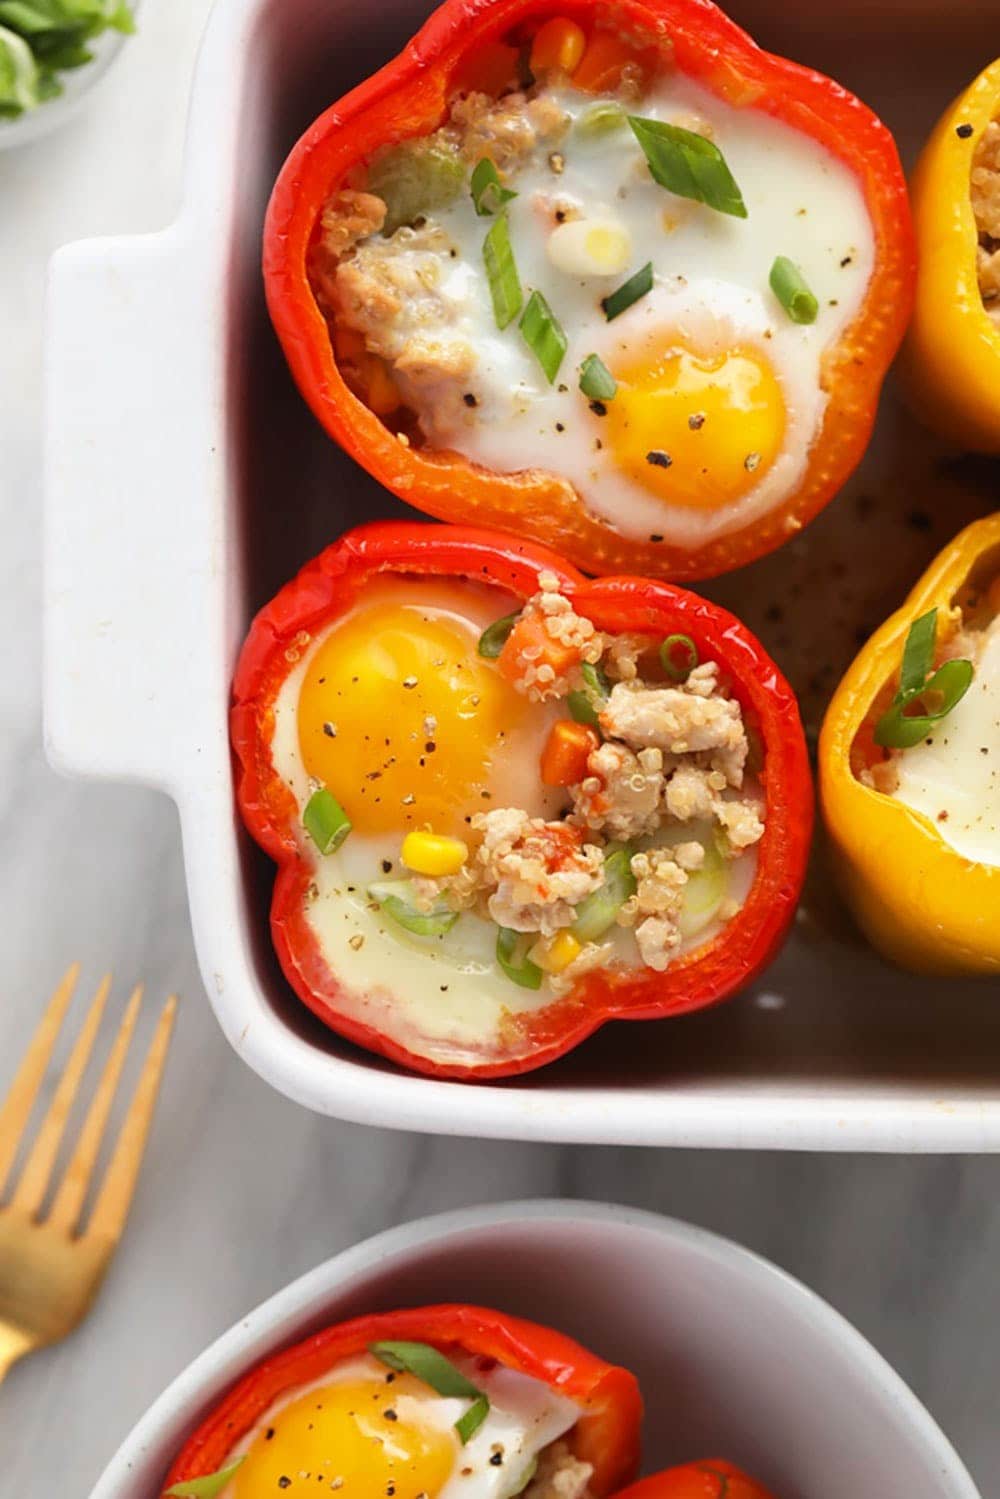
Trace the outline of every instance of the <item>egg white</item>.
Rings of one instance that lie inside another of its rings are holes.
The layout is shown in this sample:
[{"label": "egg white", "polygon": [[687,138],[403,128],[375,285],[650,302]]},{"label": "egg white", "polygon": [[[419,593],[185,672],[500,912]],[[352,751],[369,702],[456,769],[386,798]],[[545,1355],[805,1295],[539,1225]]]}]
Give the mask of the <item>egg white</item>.
[{"label": "egg white", "polygon": [[[501,1365],[483,1371],[469,1356],[457,1355],[450,1359],[490,1400],[489,1413],[472,1438],[458,1449],[461,1459],[436,1499],[501,1499],[518,1492],[528,1480],[539,1452],[571,1430],[582,1414],[581,1407],[540,1380]],[[346,1360],[315,1381],[294,1388],[272,1405],[234,1449],[232,1461],[248,1451],[258,1436],[270,1426],[282,1409],[312,1391],[359,1380],[382,1383],[387,1369],[372,1356],[365,1354]],[[425,1395],[401,1395],[392,1402],[402,1421],[449,1434],[468,1409],[470,1400],[440,1397],[428,1385]],[[503,1449],[503,1464],[495,1465],[489,1460],[499,1446]]]},{"label": "egg white", "polygon": [[[742,191],[749,217],[736,219],[668,193],[650,178],[640,146],[627,127],[587,139],[571,132],[562,146],[563,170],[555,175],[542,149],[511,179],[518,195],[508,206],[510,234],[525,295],[535,287],[544,293],[566,333],[568,346],[555,386],[549,384],[514,323],[498,332],[482,262],[482,243],[489,221],[477,216],[468,193],[434,213],[459,253],[444,263],[440,289],[454,321],[448,335],[465,338],[476,352],[473,410],[435,390],[415,401],[422,427],[432,447],[453,449],[497,472],[546,469],[569,479],[589,511],[631,538],[659,537],[679,545],[697,545],[741,526],[783,501],[800,483],[827,402],[822,375],[823,352],[839,339],[861,306],[874,263],[873,235],[860,185],[849,169],[816,141],[759,111],[733,108],[679,73],[661,79],[635,109],[643,116],[686,125],[705,120]],[[578,389],[579,366],[590,353],[612,354],[673,331],[703,331],[762,350],[783,390],[786,426],[783,454],[741,498],[711,511],[670,504],[654,496],[618,467],[601,424]],[[579,210],[587,219],[616,222],[633,247],[629,273],[579,277],[553,266],[546,249],[555,199]],[[769,268],[779,253],[795,261],[820,303],[812,325],[793,324],[768,287]],[[654,290],[609,325],[599,300],[649,259],[654,263]],[[594,97],[565,88],[552,94],[573,120],[595,103]]]},{"label": "egg white", "polygon": [[926,739],[895,756],[898,783],[894,796],[932,821],[941,839],[965,858],[987,865],[1000,866],[1000,619],[995,620],[982,640],[973,680],[966,695]]},{"label": "egg white", "polygon": [[[466,1047],[499,1029],[509,1010],[527,1011],[550,1003],[546,992],[518,988],[496,967],[496,925],[466,912],[445,936],[425,937],[410,933],[386,916],[365,893],[372,882],[408,876],[399,858],[404,829],[396,833],[369,835],[353,831],[337,852],[321,857],[302,828],[297,828],[302,854],[311,863],[314,894],[307,905],[307,920],[342,987],[341,1005],[345,1012],[398,1037],[407,1029],[439,1043],[439,1055],[458,1064],[473,1057]],[[522,737],[509,743],[495,767],[491,807],[518,805],[534,815],[554,816],[562,802],[561,793],[542,786],[538,772],[541,750],[559,705],[534,706]],[[421,606],[447,616],[470,620],[477,630],[519,607],[520,601],[500,590],[408,580],[404,583],[380,583],[367,590],[361,607],[391,597],[421,600]],[[290,788],[301,810],[313,789],[300,755],[297,720],[298,700],[309,665],[327,632],[318,632],[283,683],[276,699],[271,754],[276,772]],[[350,811],[350,788],[331,788]]]}]

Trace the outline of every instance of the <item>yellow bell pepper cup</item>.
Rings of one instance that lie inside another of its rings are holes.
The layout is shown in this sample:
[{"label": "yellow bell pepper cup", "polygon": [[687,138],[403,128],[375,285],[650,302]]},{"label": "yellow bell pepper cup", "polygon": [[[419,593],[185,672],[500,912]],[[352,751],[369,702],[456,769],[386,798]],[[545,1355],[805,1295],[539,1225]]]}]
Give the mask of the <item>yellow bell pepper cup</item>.
[{"label": "yellow bell pepper cup", "polygon": [[1000,516],[1000,512],[966,528],[939,554],[898,611],[890,617],[861,650],[836,691],[825,718],[819,742],[820,800],[830,839],[836,878],[859,926],[878,951],[901,966],[919,972],[946,975],[1000,973],[1000,866],[971,861],[948,844],[934,821],[858,778],[877,752],[873,741],[874,724],[897,686],[904,645],[913,622],[935,607],[945,618],[971,579],[985,586],[1000,574]]},{"label": "yellow bell pepper cup", "polygon": [[972,203],[971,176],[976,152],[988,124],[1000,116],[1000,63],[997,59],[946,109],[923,150],[910,185],[918,255],[918,274],[914,312],[899,363],[899,372],[907,398],[920,419],[943,437],[968,450],[1000,454],[1000,329],[983,306],[977,266],[978,231]]}]

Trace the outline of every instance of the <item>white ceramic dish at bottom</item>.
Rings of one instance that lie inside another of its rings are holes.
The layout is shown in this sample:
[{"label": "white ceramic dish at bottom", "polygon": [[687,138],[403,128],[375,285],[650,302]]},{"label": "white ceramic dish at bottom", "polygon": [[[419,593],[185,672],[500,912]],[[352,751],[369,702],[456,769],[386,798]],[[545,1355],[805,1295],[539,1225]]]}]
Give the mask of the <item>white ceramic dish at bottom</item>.
[{"label": "white ceramic dish at bottom", "polygon": [[834,1310],[783,1271],[729,1241],[660,1215],[595,1204],[539,1201],[468,1209],[405,1225],[368,1240],[304,1276],[246,1317],[192,1364],[151,1407],[109,1465],[90,1499],[157,1499],[159,1483],[185,1438],[231,1384],[264,1357],[334,1322],[367,1312],[445,1301],[478,1302],[549,1324],[637,1374],[646,1403],[643,1472],[699,1456],[728,1456],[787,1499],[978,1499],[978,1491],[956,1454],[924,1408],[874,1349]]},{"label": "white ceramic dish at bottom", "polygon": [[[184,210],[164,233],[70,245],[55,257],[50,298],[46,522],[46,729],[49,757],[66,771],[151,784],[175,797],[180,811],[195,939],[208,997],[235,1051],[276,1088],[314,1110],[367,1124],[468,1135],[620,1144],[949,1151],[1000,1149],[1000,1012],[995,983],[921,981],[880,964],[838,918],[816,859],[798,928],[774,968],[732,1003],[678,1020],[610,1025],[559,1064],[499,1086],[472,1085],[410,1076],[340,1040],[312,1017],[285,984],[270,948],[267,909],[274,870],[237,825],[226,723],[232,665],[252,614],[312,555],[357,521],[403,511],[322,433],[290,381],[262,302],[259,244],[264,205],[285,151],[320,110],[394,54],[431,8],[431,0],[387,0],[363,14],[351,0],[217,0],[200,60],[191,117]],[[875,443],[854,483],[795,542],[710,588],[763,638],[799,691],[809,731],[862,636],[896,606],[929,557],[973,513],[995,507],[997,469],[943,461],[941,453],[890,400],[881,410]],[[729,10],[769,47],[827,69],[882,112],[910,157],[939,110],[996,52],[996,0],[952,0],[944,23],[936,0],[842,0],[836,9],[768,0],[727,0]]]}]

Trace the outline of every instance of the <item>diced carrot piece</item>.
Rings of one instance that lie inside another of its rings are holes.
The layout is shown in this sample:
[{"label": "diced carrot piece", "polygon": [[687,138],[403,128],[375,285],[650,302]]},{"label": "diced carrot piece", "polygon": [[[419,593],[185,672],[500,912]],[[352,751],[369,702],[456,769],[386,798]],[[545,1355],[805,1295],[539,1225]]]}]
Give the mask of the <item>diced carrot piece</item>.
[{"label": "diced carrot piece", "polygon": [[555,677],[561,677],[579,661],[579,652],[575,647],[567,645],[550,635],[546,629],[544,616],[529,612],[520,616],[510,633],[497,660],[499,671],[510,681],[516,683],[523,679],[529,666],[539,667],[545,665],[550,667]]},{"label": "diced carrot piece", "polygon": [[453,89],[458,92],[480,92],[495,97],[517,79],[518,50],[501,42],[491,42],[478,49],[471,57],[462,60],[452,79]]},{"label": "diced carrot piece", "polygon": [[559,720],[552,726],[541,756],[541,779],[544,784],[550,786],[566,786],[579,783],[586,777],[588,757],[600,744],[600,737],[592,727],[570,720]]},{"label": "diced carrot piece", "polygon": [[355,360],[365,352],[365,340],[363,334],[356,329],[339,323],[335,326],[334,335],[334,347],[338,360]]},{"label": "diced carrot piece", "polygon": [[620,85],[624,70],[627,66],[638,62],[637,54],[625,39],[609,31],[597,31],[592,37],[580,63],[572,75],[572,83],[580,89],[594,93],[614,90]]},{"label": "diced carrot piece", "polygon": [[542,25],[533,40],[530,56],[531,71],[534,75],[556,69],[571,75],[578,66],[586,50],[586,36],[581,27],[566,17],[553,17]]},{"label": "diced carrot piece", "polygon": [[397,388],[383,361],[375,356],[367,356],[364,361],[363,374],[367,388],[367,405],[378,416],[388,415],[397,410],[401,403]]}]

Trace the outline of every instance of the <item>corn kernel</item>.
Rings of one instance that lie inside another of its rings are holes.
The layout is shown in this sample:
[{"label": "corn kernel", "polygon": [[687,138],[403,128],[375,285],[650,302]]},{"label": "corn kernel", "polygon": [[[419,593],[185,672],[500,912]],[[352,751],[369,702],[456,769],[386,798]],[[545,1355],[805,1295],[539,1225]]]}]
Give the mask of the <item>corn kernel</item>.
[{"label": "corn kernel", "polygon": [[582,945],[569,930],[564,929],[550,938],[538,940],[528,953],[529,959],[546,972],[553,974],[562,972],[581,953]]},{"label": "corn kernel", "polygon": [[533,73],[556,69],[568,73],[574,72],[586,51],[586,36],[582,29],[571,20],[561,17],[554,17],[541,26],[534,39],[530,56],[530,64]]},{"label": "corn kernel", "polygon": [[401,858],[404,865],[415,873],[430,877],[441,877],[457,873],[468,859],[468,846],[461,840],[424,831],[414,831],[407,834],[402,845]]}]

